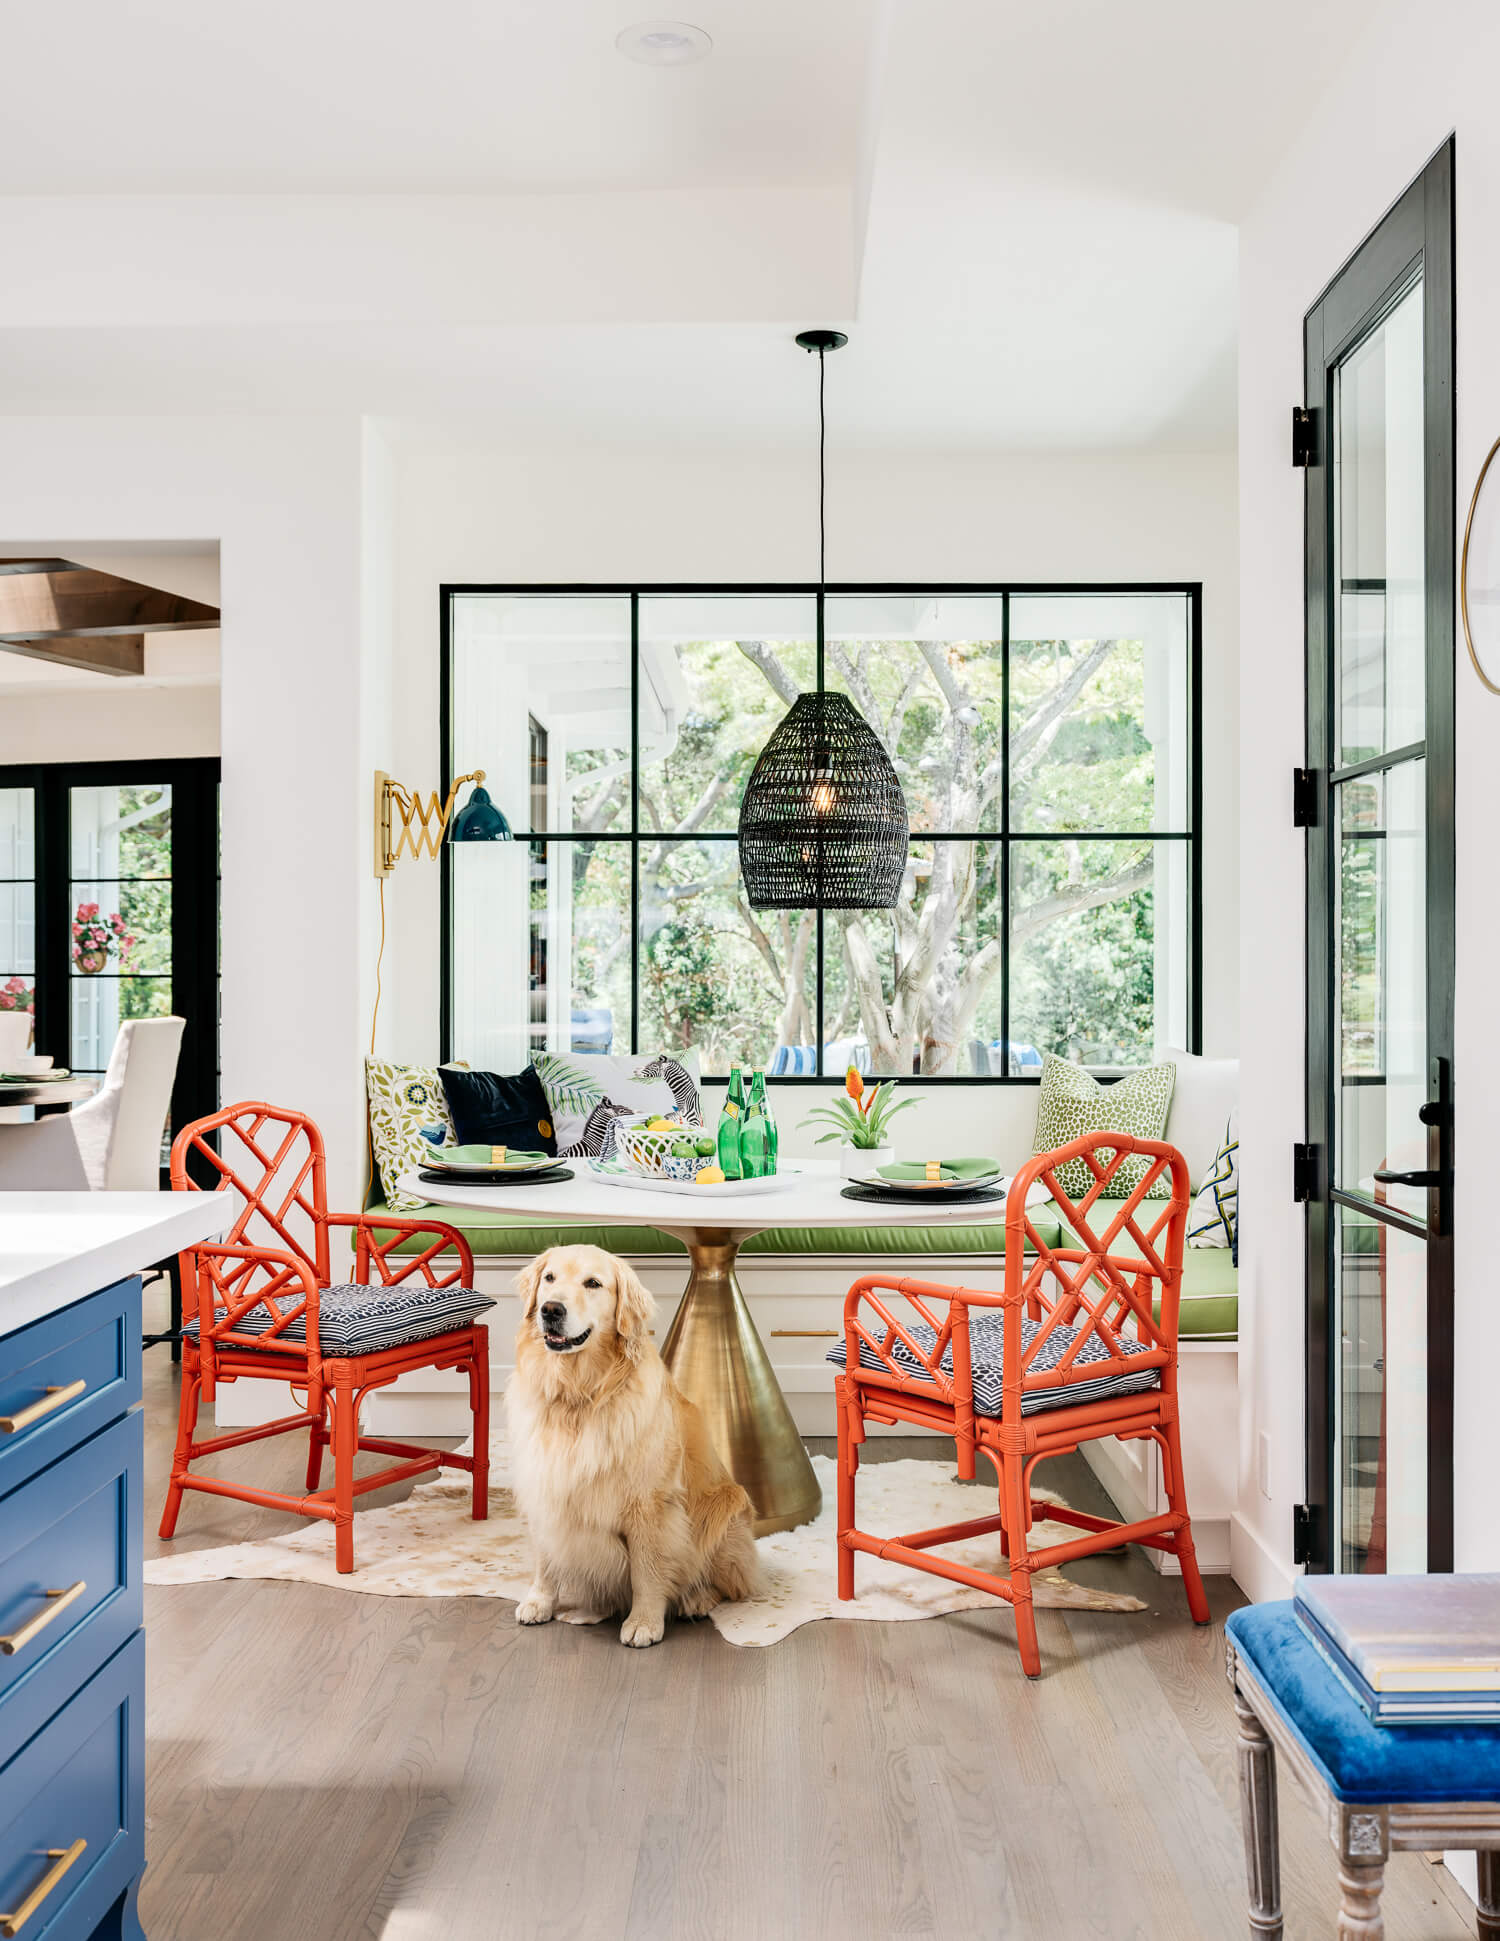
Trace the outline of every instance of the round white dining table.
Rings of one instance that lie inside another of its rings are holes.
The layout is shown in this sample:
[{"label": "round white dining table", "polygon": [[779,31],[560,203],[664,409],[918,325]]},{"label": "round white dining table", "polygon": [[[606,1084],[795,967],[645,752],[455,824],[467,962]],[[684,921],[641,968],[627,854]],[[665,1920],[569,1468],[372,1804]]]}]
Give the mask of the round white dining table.
[{"label": "round white dining table", "polygon": [[401,1191],[438,1205],[522,1213],[540,1222],[649,1227],[682,1240],[689,1254],[689,1272],[681,1301],[661,1352],[679,1387],[703,1412],[712,1440],[755,1505],[757,1536],[812,1521],[821,1508],[821,1490],[737,1278],[734,1262],[741,1243],[761,1231],[784,1228],[1004,1223],[1007,1202],[1002,1198],[942,1203],[850,1200],[840,1190],[847,1184],[831,1160],[789,1160],[771,1189],[735,1195],[695,1186],[676,1193],[624,1186],[592,1171],[585,1160],[571,1159],[573,1179],[499,1186],[438,1182],[411,1172],[400,1181]]}]

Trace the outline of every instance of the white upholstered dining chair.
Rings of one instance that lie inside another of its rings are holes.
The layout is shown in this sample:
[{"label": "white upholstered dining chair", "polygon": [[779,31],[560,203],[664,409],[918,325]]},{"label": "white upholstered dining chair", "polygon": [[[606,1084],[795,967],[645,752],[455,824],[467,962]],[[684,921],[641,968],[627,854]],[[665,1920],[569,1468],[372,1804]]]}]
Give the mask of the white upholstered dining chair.
[{"label": "white upholstered dining chair", "polygon": [[100,1091],[66,1112],[25,1124],[0,1124],[0,1191],[157,1191],[160,1183],[161,1151],[185,1020],[175,1017],[128,1021],[120,1027]]}]

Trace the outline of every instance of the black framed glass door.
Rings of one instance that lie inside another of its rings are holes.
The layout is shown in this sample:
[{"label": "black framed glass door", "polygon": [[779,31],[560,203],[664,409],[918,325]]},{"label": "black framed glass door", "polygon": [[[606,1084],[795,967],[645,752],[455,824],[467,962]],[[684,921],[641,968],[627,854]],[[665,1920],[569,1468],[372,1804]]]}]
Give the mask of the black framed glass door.
[{"label": "black framed glass door", "polygon": [[1310,1569],[1358,1572],[1452,1569],[1452,1082],[1454,946],[1454,707],[1453,144],[1446,145],[1335,278],[1306,318],[1307,771],[1301,794],[1308,826],[1307,1507],[1301,1548]]},{"label": "black framed glass door", "polygon": [[102,1079],[119,1027],[130,1019],[180,1015],[186,1020],[168,1130],[215,1109],[218,1093],[219,812],[217,759],[0,767],[0,1007],[33,1010],[36,1049],[83,1077]]}]

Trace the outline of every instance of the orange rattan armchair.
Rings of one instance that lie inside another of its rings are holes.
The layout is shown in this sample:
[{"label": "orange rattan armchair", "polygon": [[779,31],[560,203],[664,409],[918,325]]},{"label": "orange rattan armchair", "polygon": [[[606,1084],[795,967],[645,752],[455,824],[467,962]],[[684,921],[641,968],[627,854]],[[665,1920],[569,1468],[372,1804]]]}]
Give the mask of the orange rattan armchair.
[{"label": "orange rattan armchair", "polygon": [[[1178,1557],[1192,1619],[1207,1624],[1209,1611],[1195,1557],[1182,1470],[1177,1401],[1178,1310],[1190,1187],[1186,1161],[1170,1145],[1100,1132],[1034,1158],[1012,1180],[1008,1194],[1003,1294],[870,1274],[855,1282],[846,1297],[838,1399],[838,1596],[853,1598],[855,1555],[862,1550],[995,1594],[1014,1606],[1023,1669],[1034,1678],[1041,1668],[1031,1591],[1032,1572],[1133,1541]],[[999,1485],[999,1514],[886,1539],[855,1527],[856,1476],[866,1422],[915,1424],[955,1437],[959,1476],[972,1480],[980,1454],[993,1466]],[[1108,1436],[1153,1439],[1160,1451],[1168,1510],[1132,1523],[1111,1521],[1057,1504],[1035,1505],[1030,1495],[1032,1474],[1041,1460]],[[1010,1572],[1007,1579],[929,1553],[938,1546],[999,1532]],[[1042,1240],[1025,1207],[1028,1189],[1039,1180],[1055,1202],[1075,1244],[1053,1247]],[[1084,1532],[1075,1539],[1032,1551],[1027,1533],[1037,1515]],[[1143,1174],[1125,1198],[1105,1199],[1102,1194],[1132,1155],[1146,1160]],[[1081,1161],[1091,1183],[1075,1202],[1061,1186],[1059,1172]],[[1167,1201],[1145,1197],[1164,1175],[1170,1182]]]},{"label": "orange rattan armchair", "polygon": [[[238,1103],[183,1128],[172,1145],[173,1190],[198,1190],[189,1168],[240,1203],[222,1243],[201,1245],[180,1255],[186,1325],[178,1436],[159,1534],[173,1536],[185,1489],[198,1490],[333,1522],[337,1570],[352,1572],[354,1497],[445,1465],[471,1472],[473,1519],[487,1518],[489,1375],[487,1329],[474,1318],[494,1303],[472,1290],[472,1255],[461,1233],[440,1224],[392,1215],[337,1215],[327,1211],[324,1144],[316,1126],[302,1114],[261,1103]],[[465,1372],[473,1424],[472,1454],[465,1455],[360,1435],[359,1414],[365,1396],[423,1367]],[[310,1436],[305,1493],[299,1495],[192,1473],[197,1459],[300,1429]],[[195,1439],[200,1399],[212,1402],[219,1383],[265,1379],[306,1392],[303,1412],[201,1441]],[[330,1278],[330,1232],[337,1227],[354,1231],[353,1276],[335,1287]],[[354,1476],[359,1450],[400,1458],[376,1473]],[[333,1487],[320,1489],[323,1450],[332,1447]],[[427,1243],[409,1256],[394,1251],[414,1234]],[[452,1253],[458,1265],[440,1275],[436,1257]]]}]

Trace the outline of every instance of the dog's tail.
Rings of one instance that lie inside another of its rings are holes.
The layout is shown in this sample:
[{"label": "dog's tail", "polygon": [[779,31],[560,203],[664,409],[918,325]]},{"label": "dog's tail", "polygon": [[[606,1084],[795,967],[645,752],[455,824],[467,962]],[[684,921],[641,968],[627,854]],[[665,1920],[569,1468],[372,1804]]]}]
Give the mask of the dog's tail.
[{"label": "dog's tail", "polygon": [[694,1534],[701,1551],[705,1553],[716,1551],[733,1526],[743,1518],[746,1523],[753,1519],[753,1507],[746,1490],[731,1479],[727,1478],[703,1492],[694,1507]]},{"label": "dog's tail", "polygon": [[702,1494],[695,1508],[694,1530],[702,1556],[711,1560],[712,1578],[723,1597],[734,1601],[754,1595],[761,1585],[761,1572],[751,1527],[754,1513],[750,1497],[740,1485],[727,1478]]}]

